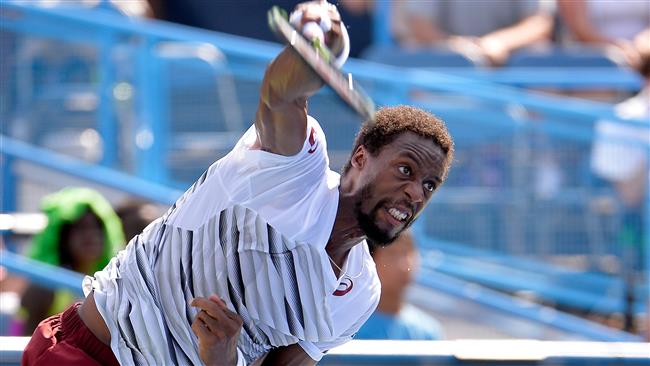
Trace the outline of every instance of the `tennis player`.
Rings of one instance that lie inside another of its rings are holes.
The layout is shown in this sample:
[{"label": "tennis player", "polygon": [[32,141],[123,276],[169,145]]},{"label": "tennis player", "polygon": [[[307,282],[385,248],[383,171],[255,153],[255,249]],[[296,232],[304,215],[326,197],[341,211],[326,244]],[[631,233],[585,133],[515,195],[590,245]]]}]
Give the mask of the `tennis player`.
[{"label": "tennis player", "polygon": [[[442,121],[428,113],[405,105],[378,110],[374,123],[366,122],[358,134],[350,158],[341,175],[330,170],[325,136],[318,122],[307,114],[307,98],[322,86],[322,80],[289,48],[285,48],[267,68],[260,91],[260,101],[255,121],[229,154],[214,163],[165,215],[151,224],[101,271],[85,280],[86,301],[40,323],[24,353],[22,365],[117,365],[177,365],[314,364],[331,348],[349,341],[374,310],[379,300],[380,284],[365,238],[387,245],[412,223],[445,179],[452,159],[453,143]],[[299,4],[303,24],[310,21],[332,24],[325,36],[326,44],[336,52],[344,48],[341,41],[341,20],[335,7],[325,2]]]}]

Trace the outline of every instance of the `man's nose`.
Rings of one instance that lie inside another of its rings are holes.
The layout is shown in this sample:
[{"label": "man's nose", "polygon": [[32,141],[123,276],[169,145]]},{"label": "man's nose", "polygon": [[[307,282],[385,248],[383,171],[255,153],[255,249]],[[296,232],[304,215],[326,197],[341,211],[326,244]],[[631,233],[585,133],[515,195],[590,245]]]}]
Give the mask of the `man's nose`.
[{"label": "man's nose", "polygon": [[405,188],[405,192],[409,199],[410,199],[411,203],[419,203],[423,202],[424,198],[424,193],[419,183],[415,182],[409,182]]}]

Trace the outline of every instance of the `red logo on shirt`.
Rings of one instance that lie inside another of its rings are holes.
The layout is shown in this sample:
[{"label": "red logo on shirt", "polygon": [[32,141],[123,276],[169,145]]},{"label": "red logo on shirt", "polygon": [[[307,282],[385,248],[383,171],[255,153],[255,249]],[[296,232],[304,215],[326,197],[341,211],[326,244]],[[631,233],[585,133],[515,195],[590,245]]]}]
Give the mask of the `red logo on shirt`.
[{"label": "red logo on shirt", "polygon": [[335,296],[343,296],[345,295],[352,290],[353,286],[353,282],[352,280],[348,278],[344,278],[341,283],[339,283],[337,290],[332,294]]},{"label": "red logo on shirt", "polygon": [[318,142],[315,137],[316,132],[314,128],[312,127],[310,132],[309,141],[311,147],[308,151],[310,154],[315,152],[318,145]]}]

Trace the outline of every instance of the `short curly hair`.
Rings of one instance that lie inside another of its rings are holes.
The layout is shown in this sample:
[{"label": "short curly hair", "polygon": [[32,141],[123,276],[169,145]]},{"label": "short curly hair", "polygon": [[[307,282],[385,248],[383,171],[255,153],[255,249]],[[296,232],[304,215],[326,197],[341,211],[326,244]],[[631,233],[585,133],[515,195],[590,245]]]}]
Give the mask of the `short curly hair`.
[{"label": "short curly hair", "polygon": [[[444,170],[442,176],[442,181],[446,179],[453,159],[454,147],[453,140],[442,120],[430,113],[411,106],[400,105],[389,107],[384,107],[378,110],[373,121],[366,121],[362,126],[355,139],[352,155],[361,144],[375,157],[383,147],[390,143],[401,134],[405,132],[412,132],[427,139],[431,139],[445,154]],[[342,171],[343,176],[352,168],[349,159]]]}]

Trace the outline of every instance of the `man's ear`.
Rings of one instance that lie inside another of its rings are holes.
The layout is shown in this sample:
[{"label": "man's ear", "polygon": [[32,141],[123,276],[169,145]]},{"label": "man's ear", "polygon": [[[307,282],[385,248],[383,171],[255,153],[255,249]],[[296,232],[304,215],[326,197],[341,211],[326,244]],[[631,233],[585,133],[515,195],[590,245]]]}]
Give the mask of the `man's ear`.
[{"label": "man's ear", "polygon": [[355,151],[354,152],[351,158],[351,165],[356,168],[358,169],[362,169],[364,167],[367,160],[367,156],[368,152],[363,145],[359,145]]}]

